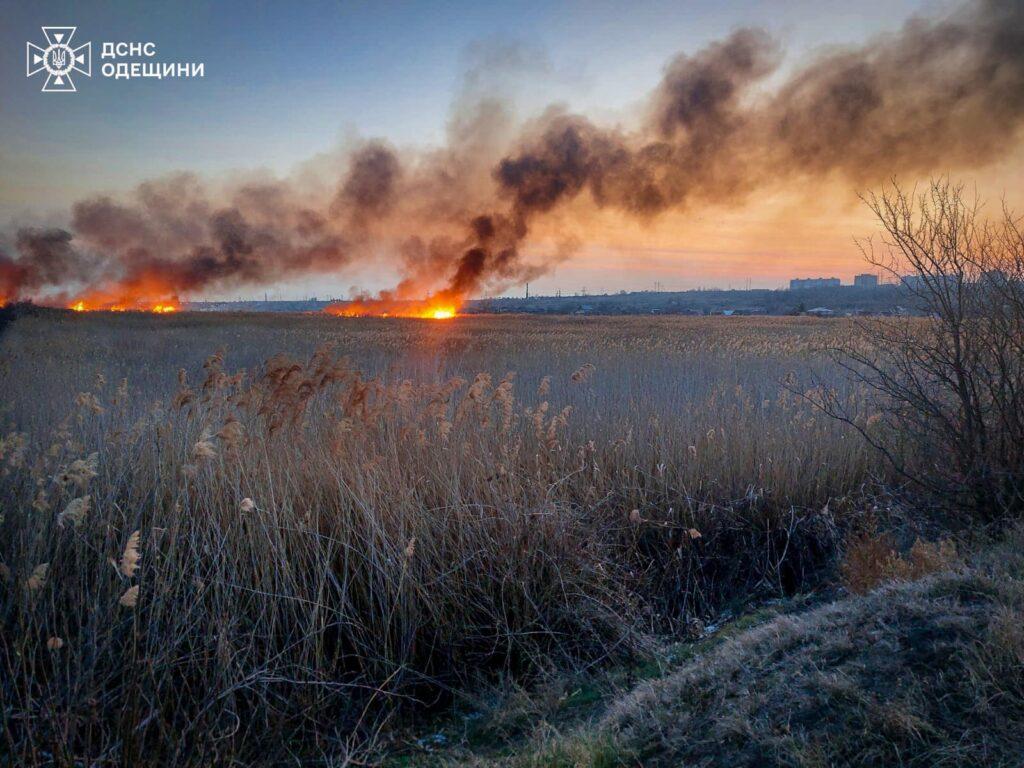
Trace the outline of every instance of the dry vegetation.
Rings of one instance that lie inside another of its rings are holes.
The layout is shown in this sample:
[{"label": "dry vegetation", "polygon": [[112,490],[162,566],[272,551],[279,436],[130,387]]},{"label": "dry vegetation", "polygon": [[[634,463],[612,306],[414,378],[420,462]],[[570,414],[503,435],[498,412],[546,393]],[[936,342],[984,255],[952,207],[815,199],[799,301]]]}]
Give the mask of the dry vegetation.
[{"label": "dry vegetation", "polygon": [[[895,524],[896,516],[869,514],[852,522],[838,574],[846,596],[806,612],[788,610],[725,643],[697,653],[656,682],[604,698],[574,732],[541,721],[512,754],[459,754],[460,762],[547,766],[620,765],[783,766],[1019,766],[1024,754],[1024,632],[1024,574],[1018,518],[1024,509],[1024,236],[1016,216],[1007,210],[986,218],[961,187],[940,178],[915,193],[894,186],[865,200],[885,230],[880,242],[864,244],[870,261],[893,276],[914,275],[904,289],[925,318],[864,319],[831,347],[831,360],[867,393],[851,400],[846,389],[835,386],[835,371],[816,374],[817,386],[807,390],[792,380],[786,387],[857,432],[914,491],[910,518],[921,522],[928,504],[941,511],[941,524],[928,541]],[[960,530],[970,556],[945,535],[955,521],[968,524]],[[705,646],[724,633],[702,632]]]},{"label": "dry vegetation", "polygon": [[[929,321],[878,319],[858,323],[860,333],[836,346],[836,362],[871,393],[883,427],[873,434],[860,430],[870,444],[884,454],[902,477],[942,500],[950,511],[960,509],[971,519],[992,522],[1024,512],[1024,230],[1017,215],[1005,208],[994,215],[985,215],[982,203],[948,180],[936,180],[915,193],[895,186],[865,200],[883,227],[883,238],[862,244],[869,262],[896,281],[906,274],[913,276],[905,285],[906,299],[926,315]],[[858,428],[858,413],[847,415],[842,398],[830,399],[827,381],[818,399],[823,411]]]},{"label": "dry vegetation", "polygon": [[811,585],[833,556],[848,524],[871,504],[864,489],[888,470],[847,424],[825,418],[783,382],[817,373],[869,429],[862,392],[816,351],[853,331],[850,323],[800,319],[461,319],[448,323],[296,317],[94,316],[18,319],[0,340],[5,435],[0,446],[0,605],[3,738],[19,764],[267,762],[296,754],[340,761],[377,732],[387,713],[428,707],[488,677],[615,660],[643,653],[652,632],[683,632],[694,617],[709,617],[726,604],[788,594]]},{"label": "dry vegetation", "polygon": [[535,726],[516,754],[507,757],[462,755],[457,763],[481,766],[707,766],[711,768],[778,766],[813,768],[820,766],[1019,766],[1024,749],[1024,570],[1022,530],[1016,528],[1004,543],[946,572],[909,583],[894,584],[864,595],[813,607],[792,606],[731,637],[709,643],[661,678],[612,695],[592,720],[570,728]]},{"label": "dry vegetation", "polygon": [[[921,279],[914,290],[928,317],[870,320],[711,318],[461,318],[448,322],[301,317],[36,313],[0,313],[0,763],[20,766],[361,764],[412,726],[496,682],[527,690],[546,680],[654,666],[661,681],[634,691],[568,736],[540,727],[503,761],[531,765],[693,764],[698,765],[1019,765],[1024,707],[1020,533],[986,556],[971,555],[979,540],[1006,530],[1024,506],[1021,446],[1024,441],[1024,239],[1014,216],[983,223],[958,189],[940,180],[916,202],[898,189],[870,201],[885,230],[893,272],[908,264]],[[779,616],[708,652],[664,653],[681,639],[715,640],[724,615],[786,600],[818,607]],[[927,506],[971,532],[956,544],[922,512]],[[853,595],[825,606],[821,595]]]}]

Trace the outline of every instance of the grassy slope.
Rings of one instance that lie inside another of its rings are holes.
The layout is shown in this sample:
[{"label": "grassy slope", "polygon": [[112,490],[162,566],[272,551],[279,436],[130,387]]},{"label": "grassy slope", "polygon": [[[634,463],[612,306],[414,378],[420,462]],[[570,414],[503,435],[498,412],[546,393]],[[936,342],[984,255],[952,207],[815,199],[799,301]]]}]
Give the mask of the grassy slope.
[{"label": "grassy slope", "polygon": [[[891,585],[867,595],[810,607],[796,603],[748,616],[682,653],[676,647],[668,671],[638,683],[627,694],[620,691],[628,675],[578,685],[551,706],[507,707],[504,717],[489,713],[461,747],[405,756],[405,764],[550,766],[672,765],[715,766],[800,766],[895,765],[1018,766],[1024,761],[1024,535],[1021,531],[961,569],[914,583]],[[509,709],[525,722],[503,734],[509,738],[503,747],[494,746]]]}]

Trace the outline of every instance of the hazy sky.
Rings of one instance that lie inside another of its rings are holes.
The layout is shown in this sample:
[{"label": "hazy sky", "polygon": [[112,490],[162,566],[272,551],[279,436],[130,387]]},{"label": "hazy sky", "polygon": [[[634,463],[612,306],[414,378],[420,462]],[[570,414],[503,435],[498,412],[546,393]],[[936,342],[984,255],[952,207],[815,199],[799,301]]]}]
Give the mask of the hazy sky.
[{"label": "hazy sky", "polygon": [[[667,60],[680,51],[694,51],[741,25],[763,25],[783,42],[788,64],[823,46],[857,42],[881,31],[896,30],[911,13],[946,8],[946,4],[900,0],[776,2],[443,2],[424,3],[356,2],[14,2],[2,0],[0,16],[0,223],[60,222],[71,202],[98,192],[118,193],[144,180],[182,169],[213,177],[265,169],[279,176],[356,136],[383,137],[398,147],[439,145],[465,70],[481,47],[518,42],[537,65],[510,84],[520,116],[528,117],[554,101],[613,124],[657,84]],[[867,233],[869,223],[857,207],[828,205],[796,216],[805,204],[789,200],[756,202],[697,221],[663,223],[646,230],[609,219],[584,238],[578,254],[540,281],[537,290],[644,288],[658,281],[666,288],[729,284],[778,285],[790,276],[826,273],[848,277],[860,267],[851,237]],[[93,41],[93,77],[77,76],[78,94],[41,94],[42,76],[25,78],[25,41],[40,42],[42,25],[77,25],[76,44]],[[158,60],[205,62],[204,79],[115,82],[99,76],[101,41],[154,41]],[[342,293],[355,284],[376,288],[389,279],[366,269],[328,279],[302,280],[276,288],[280,294]]]}]

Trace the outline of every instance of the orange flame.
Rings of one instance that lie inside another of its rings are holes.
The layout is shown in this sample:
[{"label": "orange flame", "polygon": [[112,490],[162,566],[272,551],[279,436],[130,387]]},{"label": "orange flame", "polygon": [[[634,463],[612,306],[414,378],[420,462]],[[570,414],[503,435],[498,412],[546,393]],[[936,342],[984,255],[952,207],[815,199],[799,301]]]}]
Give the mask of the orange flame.
[{"label": "orange flame", "polygon": [[69,303],[68,308],[77,312],[103,311],[112,312],[147,312],[159,314],[173,313],[180,310],[180,306],[176,301],[166,300],[162,302],[150,305],[138,302],[130,305],[115,303],[92,304],[82,300]]},{"label": "orange flame", "polygon": [[440,295],[421,300],[399,300],[369,299],[329,305],[324,311],[335,316],[348,317],[392,317],[443,320],[457,317],[463,303],[463,299]]},{"label": "orange flame", "polygon": [[93,288],[72,298],[67,305],[70,309],[81,312],[88,311],[172,313],[181,310],[181,303],[173,288],[160,275],[154,274],[145,274],[127,280]]},{"label": "orange flame", "polygon": [[66,306],[70,309],[77,312],[101,311],[114,312],[147,312],[161,314],[174,313],[181,309],[180,303],[176,297],[166,298],[155,300],[144,297],[129,299],[121,297],[115,299],[102,296],[88,296],[75,299]]}]

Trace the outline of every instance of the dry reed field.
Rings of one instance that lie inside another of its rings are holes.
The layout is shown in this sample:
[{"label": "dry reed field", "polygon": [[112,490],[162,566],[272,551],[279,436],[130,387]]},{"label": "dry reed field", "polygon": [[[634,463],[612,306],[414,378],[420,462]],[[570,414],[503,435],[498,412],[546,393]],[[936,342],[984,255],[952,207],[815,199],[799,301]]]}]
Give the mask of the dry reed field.
[{"label": "dry reed field", "polygon": [[675,634],[724,608],[805,590],[828,567],[849,520],[863,513],[885,467],[848,425],[821,416],[799,392],[799,381],[825,381],[869,429],[865,396],[819,350],[855,332],[850,322],[799,318],[579,318],[463,317],[444,322],[299,316],[117,315],[90,313],[22,317],[0,336],[0,594],[2,702],[0,729],[15,764],[265,764],[298,757],[343,763],[395,713],[426,710],[481,681],[511,675],[524,680],[554,667],[584,668],[642,654],[655,634]]}]

